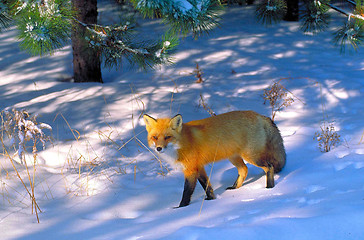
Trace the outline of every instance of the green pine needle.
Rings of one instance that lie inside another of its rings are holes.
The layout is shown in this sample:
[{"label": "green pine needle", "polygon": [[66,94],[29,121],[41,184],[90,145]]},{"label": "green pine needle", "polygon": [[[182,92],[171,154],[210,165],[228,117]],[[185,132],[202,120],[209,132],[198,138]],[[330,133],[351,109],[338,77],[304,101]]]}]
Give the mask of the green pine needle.
[{"label": "green pine needle", "polygon": [[91,48],[92,46],[100,55],[106,68],[115,68],[117,69],[123,65],[123,61],[126,60],[132,68],[138,67],[146,70],[161,64],[171,63],[170,58],[168,54],[178,45],[178,39],[175,35],[167,33],[160,41],[138,41],[139,37],[135,35],[132,35],[131,29],[126,25],[119,24],[121,25],[107,26],[94,25],[85,27],[89,30],[87,39]]},{"label": "green pine needle", "polygon": [[256,11],[256,16],[259,22],[266,25],[271,25],[272,23],[276,23],[283,19],[284,15],[286,14],[287,8],[286,2],[283,0],[266,0],[257,6]]},{"label": "green pine needle", "polygon": [[340,45],[341,49],[341,52],[344,53],[347,45],[352,46],[352,47],[356,52],[358,49],[359,45],[361,45],[364,40],[364,21],[360,19],[349,19],[347,23],[344,24],[334,35],[334,42],[336,45]]},{"label": "green pine needle", "polygon": [[345,54],[346,46],[350,46],[356,51],[358,50],[359,46],[363,43],[364,39],[364,6],[362,0],[357,0],[355,9],[351,15],[349,15],[347,22],[337,31],[335,32],[333,40],[336,45],[340,45],[341,52]]},{"label": "green pine needle", "polygon": [[61,47],[67,42],[70,36],[72,11],[69,2],[66,0],[50,0],[43,4],[35,2],[27,5],[16,14],[15,17],[19,33],[19,39],[21,40],[20,47],[33,55],[41,55],[52,52]]},{"label": "green pine needle", "polygon": [[320,1],[317,0],[313,1],[309,1],[306,5],[306,9],[303,13],[302,18],[302,23],[301,27],[302,31],[306,32],[310,32],[314,34],[325,31],[328,27],[329,26],[330,16],[328,13],[329,8],[328,5],[329,0],[322,0]]},{"label": "green pine needle", "polygon": [[0,3],[0,32],[3,29],[8,27],[10,23],[11,19],[11,18],[8,12],[8,8],[6,4],[2,3],[4,2],[2,0]]},{"label": "green pine needle", "polygon": [[185,35],[192,32],[195,37],[209,31],[218,25],[220,11],[223,10],[219,0],[190,0],[186,1],[166,0],[163,1],[159,0],[131,0],[137,10],[138,10],[145,16],[152,17],[156,16],[162,17],[165,22],[170,25],[170,32],[177,34],[181,33]]}]

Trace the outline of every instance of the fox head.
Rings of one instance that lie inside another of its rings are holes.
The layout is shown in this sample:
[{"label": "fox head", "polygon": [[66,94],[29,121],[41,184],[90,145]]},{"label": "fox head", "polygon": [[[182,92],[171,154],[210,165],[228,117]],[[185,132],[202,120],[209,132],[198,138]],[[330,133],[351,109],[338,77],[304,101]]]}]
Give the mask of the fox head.
[{"label": "fox head", "polygon": [[172,118],[164,118],[156,119],[146,114],[145,113],[143,117],[146,125],[146,129],[148,133],[148,143],[151,148],[154,147],[157,152],[163,152],[170,144],[174,145],[177,144],[182,128],[182,116],[179,114]]}]

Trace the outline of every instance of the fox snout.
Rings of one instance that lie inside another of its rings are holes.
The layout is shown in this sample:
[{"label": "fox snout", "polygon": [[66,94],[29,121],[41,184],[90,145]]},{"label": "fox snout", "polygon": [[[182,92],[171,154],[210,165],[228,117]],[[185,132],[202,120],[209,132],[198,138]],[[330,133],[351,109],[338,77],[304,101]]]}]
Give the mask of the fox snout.
[{"label": "fox snout", "polygon": [[153,149],[158,153],[163,153],[166,148],[167,148],[170,143],[165,141],[164,142],[164,138],[159,138],[155,136],[156,137],[152,137],[152,139],[149,144],[151,148],[155,148]]},{"label": "fox snout", "polygon": [[156,146],[155,149],[156,151],[162,153],[164,149],[164,148],[160,146]]}]

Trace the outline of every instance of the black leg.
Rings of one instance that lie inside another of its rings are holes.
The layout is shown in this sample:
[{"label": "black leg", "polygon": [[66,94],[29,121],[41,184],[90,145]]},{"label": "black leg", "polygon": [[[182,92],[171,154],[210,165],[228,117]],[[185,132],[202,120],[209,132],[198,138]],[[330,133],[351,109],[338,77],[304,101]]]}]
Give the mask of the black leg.
[{"label": "black leg", "polygon": [[266,175],[267,185],[266,183],[266,188],[273,188],[275,186],[274,179],[274,174],[273,170],[271,170],[267,172]]},{"label": "black leg", "polygon": [[266,171],[266,179],[267,185],[266,183],[266,188],[273,188],[275,184],[274,181],[274,169],[273,164],[272,166],[269,162],[268,164],[268,168],[265,169],[268,169],[264,171]]},{"label": "black leg", "polygon": [[201,185],[205,191],[206,195],[205,201],[206,200],[210,200],[215,199],[215,197],[212,186],[211,185],[204,169],[203,169],[199,171],[199,175],[198,179]]},{"label": "black leg", "polygon": [[182,199],[180,203],[179,207],[183,207],[189,205],[191,200],[191,197],[194,191],[196,184],[197,180],[196,175],[185,178],[185,180],[184,189]]}]

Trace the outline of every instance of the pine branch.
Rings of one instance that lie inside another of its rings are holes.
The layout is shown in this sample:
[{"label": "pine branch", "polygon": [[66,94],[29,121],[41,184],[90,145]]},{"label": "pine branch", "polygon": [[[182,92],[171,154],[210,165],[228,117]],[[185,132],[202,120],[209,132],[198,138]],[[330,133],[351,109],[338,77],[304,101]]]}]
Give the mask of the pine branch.
[{"label": "pine branch", "polygon": [[0,33],[1,31],[1,30],[8,27],[10,23],[11,19],[11,18],[8,12],[9,11],[8,7],[4,1],[1,1],[0,4]]},{"label": "pine branch", "polygon": [[348,13],[344,10],[330,3],[325,4],[332,9],[338,12],[347,16],[349,16],[349,13]]},{"label": "pine branch", "polygon": [[13,13],[16,24],[19,31],[19,39],[21,40],[20,47],[33,55],[42,55],[53,51],[64,46],[67,41],[69,40],[71,27],[71,19],[73,15],[69,1],[65,0],[49,0],[47,1],[30,1],[32,2],[24,1],[16,1],[13,6]]},{"label": "pine branch", "polygon": [[219,13],[222,8],[219,0],[186,0],[182,1],[176,0],[131,0],[137,10],[139,10],[144,16],[153,17],[157,15],[163,18],[165,22],[169,24],[170,28],[169,32],[176,34],[182,33],[184,35],[192,32],[195,37],[205,32],[209,31],[218,25],[219,17]]},{"label": "pine branch", "polygon": [[302,23],[301,27],[302,31],[306,32],[310,32],[316,34],[320,32],[324,31],[328,28],[330,19],[330,15],[328,13],[329,7],[329,0],[323,0],[319,1],[315,0],[314,1],[310,1],[306,2],[306,9],[303,14],[302,19]]},{"label": "pine branch", "polygon": [[85,24],[76,19],[75,19],[79,24],[88,30],[88,34],[86,37],[90,47],[96,49],[99,53],[106,67],[113,68],[113,67],[118,68],[122,65],[124,59],[126,59],[132,67],[138,67],[143,69],[152,68],[157,65],[171,62],[167,54],[178,45],[178,40],[177,38],[167,34],[159,41],[136,41],[137,37],[131,34],[133,27],[127,24],[122,24],[110,26],[104,26],[96,24]]},{"label": "pine branch", "polygon": [[351,0],[346,0],[346,1],[354,6],[356,6],[356,2],[355,2]]},{"label": "pine branch", "polygon": [[266,25],[271,25],[272,23],[276,23],[283,19],[283,18],[287,11],[287,5],[285,1],[283,0],[267,0],[257,6],[256,11],[257,20]]},{"label": "pine branch", "polygon": [[353,19],[355,20],[348,20],[348,22],[337,31],[334,36],[334,42],[336,45],[340,45],[341,49],[341,52],[344,53],[345,51],[346,45],[351,45],[355,51],[357,51],[359,46],[360,45],[361,45],[364,40],[364,27],[363,20]]},{"label": "pine branch", "polygon": [[[346,0],[350,3],[356,6],[356,7],[353,13],[349,13],[343,9],[336,6],[330,3],[329,0],[324,1],[316,1],[312,2],[308,7],[308,13],[303,16],[304,23],[302,26],[303,30],[313,32],[315,33],[323,31],[327,28],[329,23],[328,21],[329,17],[327,13],[327,9],[330,8],[348,17],[348,19],[346,23],[334,33],[334,37],[333,42],[337,45],[339,45],[342,53],[344,53],[347,45],[351,45],[356,52],[364,40],[364,9],[360,0],[356,0],[355,4],[352,0]],[[315,15],[316,19],[312,17]]]},{"label": "pine branch", "polygon": [[350,45],[356,51],[358,50],[359,46],[363,43],[364,39],[364,6],[360,0],[356,0],[356,7],[352,14],[347,13],[348,19],[346,23],[335,33],[334,38],[334,42],[336,45],[340,45],[342,54],[344,53],[347,45]]}]

